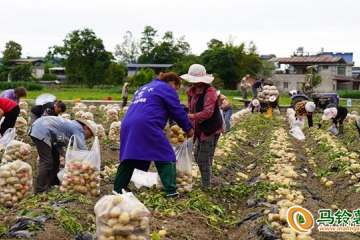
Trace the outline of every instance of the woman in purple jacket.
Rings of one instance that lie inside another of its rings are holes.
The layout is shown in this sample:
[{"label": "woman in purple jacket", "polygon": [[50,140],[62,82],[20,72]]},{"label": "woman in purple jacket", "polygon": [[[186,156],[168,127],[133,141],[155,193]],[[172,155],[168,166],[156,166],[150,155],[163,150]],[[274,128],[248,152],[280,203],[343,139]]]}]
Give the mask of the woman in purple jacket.
[{"label": "woman in purple jacket", "polygon": [[192,126],[187,114],[180,103],[179,97],[176,91],[181,85],[180,78],[174,73],[164,73],[150,83],[143,86],[136,92],[129,108],[121,124],[121,130],[120,163],[115,179],[114,190],[119,193],[128,186],[135,168],[141,169],[147,171],[151,161],[154,161],[163,185],[166,196],[171,197],[178,195],[176,185],[176,156],[166,136],[163,131],[170,116],[185,131],[188,137],[193,137],[193,131]]}]

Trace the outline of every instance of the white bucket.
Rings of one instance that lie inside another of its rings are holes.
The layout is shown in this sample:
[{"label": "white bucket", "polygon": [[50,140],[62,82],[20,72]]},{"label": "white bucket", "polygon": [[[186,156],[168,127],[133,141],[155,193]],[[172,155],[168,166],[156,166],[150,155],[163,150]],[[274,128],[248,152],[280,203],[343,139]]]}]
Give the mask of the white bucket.
[{"label": "white bucket", "polygon": [[335,127],[332,127],[328,128],[328,130],[331,134],[336,135],[339,133],[338,129]]}]

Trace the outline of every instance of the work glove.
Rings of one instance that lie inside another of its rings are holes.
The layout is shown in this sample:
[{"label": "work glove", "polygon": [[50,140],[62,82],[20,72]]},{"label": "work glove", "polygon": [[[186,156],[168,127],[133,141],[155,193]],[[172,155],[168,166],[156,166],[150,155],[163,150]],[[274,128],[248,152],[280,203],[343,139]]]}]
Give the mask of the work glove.
[{"label": "work glove", "polygon": [[318,129],[319,129],[323,126],[322,125],[320,122],[318,125]]}]

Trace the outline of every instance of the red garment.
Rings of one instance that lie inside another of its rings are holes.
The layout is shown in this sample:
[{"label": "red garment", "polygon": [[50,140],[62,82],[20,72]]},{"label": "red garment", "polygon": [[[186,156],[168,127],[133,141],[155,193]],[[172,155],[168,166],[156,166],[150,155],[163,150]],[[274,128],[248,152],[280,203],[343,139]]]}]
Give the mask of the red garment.
[{"label": "red garment", "polygon": [[196,89],[195,87],[191,87],[187,92],[188,98],[189,113],[194,114],[196,120],[192,120],[192,125],[194,126],[195,134],[196,134],[198,138],[200,135],[200,140],[203,141],[210,138],[215,135],[220,133],[223,131],[223,127],[222,127],[209,136],[206,136],[201,130],[199,126],[201,122],[211,118],[213,114],[216,102],[218,99],[215,88],[211,86],[212,87],[208,88],[207,92],[204,97],[204,106],[202,111],[197,113],[195,111],[196,106],[199,97],[203,92],[205,85],[200,89]]},{"label": "red garment", "polygon": [[14,101],[10,99],[6,98],[0,98],[0,108],[4,113],[5,114],[9,112],[16,106],[17,106],[17,103]]}]

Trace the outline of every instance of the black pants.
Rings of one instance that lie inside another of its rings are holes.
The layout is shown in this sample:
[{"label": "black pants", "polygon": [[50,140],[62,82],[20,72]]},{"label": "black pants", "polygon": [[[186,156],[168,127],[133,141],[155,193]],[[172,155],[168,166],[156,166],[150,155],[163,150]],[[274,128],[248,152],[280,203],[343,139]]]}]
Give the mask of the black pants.
[{"label": "black pants", "polygon": [[57,176],[58,171],[59,173],[60,158],[59,154],[55,147],[51,147],[43,141],[36,138],[32,137],[32,139],[37,149],[40,158],[39,163],[39,169],[37,181],[35,191],[35,193],[40,193],[49,190],[53,186],[61,184]]},{"label": "black pants", "polygon": [[127,100],[128,98],[127,97],[123,97],[122,108],[124,108],[127,104]]},{"label": "black pants", "polygon": [[3,135],[6,131],[6,130],[10,128],[14,128],[17,118],[20,112],[20,108],[17,104],[12,110],[5,114],[4,115],[5,118],[2,124],[1,125],[0,134]]}]

